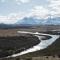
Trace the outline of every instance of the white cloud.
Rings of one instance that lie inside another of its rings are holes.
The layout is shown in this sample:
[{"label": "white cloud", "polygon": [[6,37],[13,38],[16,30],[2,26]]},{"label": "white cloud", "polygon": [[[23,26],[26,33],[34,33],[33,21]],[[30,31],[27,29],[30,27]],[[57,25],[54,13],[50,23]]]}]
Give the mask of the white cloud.
[{"label": "white cloud", "polygon": [[0,23],[10,24],[14,24],[16,21],[14,17],[4,16],[0,16]]},{"label": "white cloud", "polygon": [[32,15],[36,17],[44,19],[48,18],[49,14],[49,10],[46,8],[42,6],[35,6],[32,10]]},{"label": "white cloud", "polygon": [[16,0],[17,4],[20,5],[22,3],[28,3],[32,1],[30,0]]},{"label": "white cloud", "polygon": [[[25,16],[30,17],[28,16],[32,16],[43,19],[47,19],[48,17],[52,17],[52,18],[56,17],[60,17],[60,0],[48,0],[49,4],[48,3],[48,7],[46,7],[43,5],[38,5],[33,7],[31,11],[27,14],[27,12]],[[18,0],[21,2],[26,3],[32,0]]]},{"label": "white cloud", "polygon": [[32,15],[39,18],[43,19],[47,19],[48,17],[52,17],[52,18],[56,17],[60,17],[60,0],[48,0],[49,3],[47,8],[46,9],[44,5],[40,6],[42,5],[38,6],[35,6],[32,10],[32,14],[30,15]]},{"label": "white cloud", "polygon": [[16,23],[17,19],[17,15],[13,14],[14,15],[11,14],[7,16],[0,16],[0,23],[11,24],[12,24]]},{"label": "white cloud", "polygon": [[28,3],[32,0],[19,0],[23,3]]},{"label": "white cloud", "polygon": [[11,13],[7,16],[4,16],[0,15],[0,23],[9,24],[13,24],[17,22],[19,20],[20,20],[26,16],[28,16],[24,13],[23,12],[19,13]]},{"label": "white cloud", "polygon": [[[24,12],[26,13],[22,12],[24,13],[21,12],[17,13],[11,13],[7,16],[0,16],[0,23],[4,23],[11,24],[18,22],[16,21],[19,20],[25,17],[32,17],[30,16],[35,17],[41,19],[46,19],[51,16],[52,17],[60,17],[60,0],[48,0],[49,3],[47,8],[43,5],[44,6],[40,5],[34,6],[29,13]],[[16,0],[19,4],[22,3],[28,3],[32,0]],[[5,0],[1,0],[3,1]]]},{"label": "white cloud", "polygon": [[[1,16],[0,14],[0,23],[10,24],[14,24],[15,23],[19,20],[19,21],[25,17],[35,17],[41,19],[39,18],[44,19],[48,18],[48,10],[40,6],[36,6],[28,13],[23,12],[15,13],[11,13],[7,16]],[[47,11],[47,12],[46,13],[46,11]]]},{"label": "white cloud", "polygon": [[60,0],[48,0],[50,4],[47,6],[52,9],[50,10],[52,11],[50,11],[52,16],[55,17],[60,17]]},{"label": "white cloud", "polygon": [[[13,0],[14,2],[17,1],[15,2],[19,5],[22,3],[27,3],[31,2],[31,0]],[[8,0],[1,0],[0,2],[4,3],[5,2]],[[11,0],[11,2],[12,2],[12,1]]]}]

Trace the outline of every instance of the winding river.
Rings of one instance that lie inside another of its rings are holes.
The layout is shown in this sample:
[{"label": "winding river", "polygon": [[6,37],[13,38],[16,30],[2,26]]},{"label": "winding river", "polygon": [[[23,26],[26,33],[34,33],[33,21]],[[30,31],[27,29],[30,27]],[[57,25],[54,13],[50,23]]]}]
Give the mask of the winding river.
[{"label": "winding river", "polygon": [[[59,35],[53,35],[40,33],[36,32],[38,33],[28,32],[26,32],[24,33],[33,34],[37,37],[38,37],[41,42],[35,46],[33,46],[33,47],[19,53],[11,55],[12,56],[7,56],[10,57],[15,57],[25,54],[32,52],[39,51],[37,50],[45,49],[46,48],[54,42],[59,38]],[[46,40],[42,40],[42,36],[40,35],[49,36],[52,38]],[[21,32],[19,33],[23,33],[25,32]]]}]

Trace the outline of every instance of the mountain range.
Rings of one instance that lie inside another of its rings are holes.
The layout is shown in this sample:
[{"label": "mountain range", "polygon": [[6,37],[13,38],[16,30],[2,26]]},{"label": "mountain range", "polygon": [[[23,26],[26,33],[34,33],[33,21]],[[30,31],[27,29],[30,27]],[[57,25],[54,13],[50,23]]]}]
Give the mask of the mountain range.
[{"label": "mountain range", "polygon": [[33,17],[24,17],[23,19],[17,20],[18,21],[14,24],[8,24],[0,23],[0,28],[10,28],[23,27],[29,27],[34,26],[47,25],[60,25],[60,17],[52,18],[44,19],[40,19]]},{"label": "mountain range", "polygon": [[22,19],[17,22],[17,24],[24,25],[60,25],[60,17],[54,18],[43,19],[39,19],[32,17],[26,18],[26,17]]}]

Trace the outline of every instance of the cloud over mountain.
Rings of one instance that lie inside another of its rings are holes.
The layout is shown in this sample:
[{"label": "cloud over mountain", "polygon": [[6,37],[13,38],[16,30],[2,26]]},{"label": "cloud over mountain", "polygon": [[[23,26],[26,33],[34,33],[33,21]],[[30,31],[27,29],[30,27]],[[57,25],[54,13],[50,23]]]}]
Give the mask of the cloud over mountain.
[{"label": "cloud over mountain", "polygon": [[32,15],[41,19],[47,19],[49,15],[49,10],[46,8],[42,6],[35,6],[32,10]]},{"label": "cloud over mountain", "polygon": [[60,17],[60,0],[48,0],[49,3],[51,3],[47,6],[50,8],[50,12],[51,16],[56,17]]},{"label": "cloud over mountain", "polygon": [[[21,19],[23,19],[24,17],[28,17],[29,18],[29,17],[32,17],[40,20],[44,20],[47,21],[48,20],[48,18],[57,18],[57,17],[60,17],[60,0],[46,0],[47,2],[45,6],[45,3],[44,4],[36,4],[40,2],[43,2],[44,0],[42,1],[41,0],[37,0],[35,1],[35,0],[10,0],[9,2],[8,0],[1,0],[0,2],[5,2],[8,1],[7,3],[4,3],[4,5],[1,3],[1,5],[0,5],[1,7],[0,7],[0,11],[2,11],[2,14],[0,14],[0,23],[5,23],[5,24],[13,24],[16,23],[19,20],[21,21]],[[19,4],[19,3],[23,3],[21,5],[17,5],[17,3]],[[10,12],[9,14],[6,15],[6,13],[5,12]],[[5,14],[3,15],[3,11]],[[6,9],[5,11],[4,9]],[[38,2],[38,1],[40,1]],[[12,5],[10,6],[10,5]],[[11,8],[11,7],[13,7]],[[1,9],[3,9],[1,10]],[[34,4],[33,4],[34,3]],[[7,5],[7,6],[6,5]],[[7,8],[8,7],[8,8]],[[4,10],[4,11],[3,10]],[[11,12],[10,12],[11,11]],[[0,12],[1,13],[1,12]],[[57,21],[58,21],[58,20]]]},{"label": "cloud over mountain", "polygon": [[60,17],[54,18],[42,19],[38,19],[34,17],[26,17],[20,20],[17,20],[19,21],[15,24],[26,26],[27,26],[31,25],[29,26],[33,25],[31,26],[36,25],[60,25]]}]

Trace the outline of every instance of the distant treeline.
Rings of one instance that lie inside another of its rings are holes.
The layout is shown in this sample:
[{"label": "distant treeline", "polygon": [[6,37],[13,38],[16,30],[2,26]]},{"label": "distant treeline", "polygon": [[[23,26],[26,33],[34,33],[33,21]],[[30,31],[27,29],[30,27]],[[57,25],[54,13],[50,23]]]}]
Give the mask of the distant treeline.
[{"label": "distant treeline", "polygon": [[20,28],[32,28],[32,26],[27,25],[25,26],[21,25],[9,24],[0,24],[0,29],[9,29]]}]

